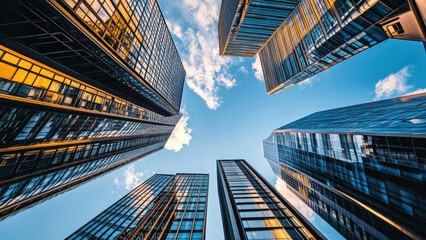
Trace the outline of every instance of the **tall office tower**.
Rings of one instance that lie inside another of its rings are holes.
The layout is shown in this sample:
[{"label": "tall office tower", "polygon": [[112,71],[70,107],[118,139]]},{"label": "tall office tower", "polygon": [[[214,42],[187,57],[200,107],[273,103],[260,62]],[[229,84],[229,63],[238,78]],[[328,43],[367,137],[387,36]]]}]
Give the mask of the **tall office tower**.
[{"label": "tall office tower", "polygon": [[314,227],[289,203],[257,172],[244,160],[217,160],[218,189],[225,239],[228,240],[241,240],[290,239],[325,239],[325,237]]},{"label": "tall office tower", "polygon": [[180,117],[179,112],[185,73],[183,66],[157,2],[146,0],[121,0],[117,1],[103,0],[1,0],[0,6],[0,219],[13,213],[70,189],[95,177],[117,168],[162,148]]},{"label": "tall office tower", "polygon": [[324,111],[313,114],[284,126],[274,131],[269,138],[264,140],[264,154],[270,163],[275,173],[285,181],[290,189],[347,239],[426,239],[426,195],[425,186],[426,172],[425,168],[426,156],[426,93],[425,93]]},{"label": "tall office tower", "polygon": [[301,0],[279,0],[275,1],[263,0],[246,1],[228,0],[222,0],[218,24],[219,50],[221,55],[232,56],[254,57],[265,44],[300,1]]},{"label": "tall office tower", "polygon": [[219,21],[219,43],[221,55],[228,55],[252,57],[259,53],[263,71],[267,92],[273,94],[298,83],[346,59],[389,38],[403,39],[426,42],[426,2],[422,0],[312,0],[287,1],[283,2],[263,0],[245,2],[241,1],[222,0],[221,11]]},{"label": "tall office tower", "polygon": [[140,185],[71,235],[66,239],[145,239],[160,240],[165,239],[169,240],[180,239],[184,239],[201,240],[205,239],[205,234],[208,188],[209,178],[207,174],[182,174],[170,175],[156,174]]}]

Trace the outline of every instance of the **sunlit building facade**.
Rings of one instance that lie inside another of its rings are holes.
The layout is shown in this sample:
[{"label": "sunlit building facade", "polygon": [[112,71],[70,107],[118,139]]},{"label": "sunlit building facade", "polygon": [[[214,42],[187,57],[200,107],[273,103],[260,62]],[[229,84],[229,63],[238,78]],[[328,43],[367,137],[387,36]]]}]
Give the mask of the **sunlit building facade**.
[{"label": "sunlit building facade", "polygon": [[426,3],[421,0],[310,0],[276,1],[261,0],[253,1],[244,1],[222,0],[218,26],[220,55],[252,57],[259,53],[260,60],[264,76],[267,93],[275,94],[308,78],[387,39],[392,38],[426,42]]},{"label": "sunlit building facade", "polygon": [[[345,0],[336,1],[330,0],[302,0],[265,46],[259,53],[265,80],[266,88],[268,93],[276,93],[300,82],[342,61],[367,49],[389,38],[396,38],[422,41],[426,41],[425,20],[420,16],[418,22],[407,0],[373,0],[369,1],[361,0],[357,1]],[[426,4],[422,1],[410,1],[416,6],[422,4],[426,14]]]},{"label": "sunlit building facade", "polygon": [[218,187],[225,240],[252,240],[256,239],[260,240],[271,239],[304,239],[308,240],[319,239],[327,239],[314,227],[257,172],[244,160],[218,160],[217,165]]},{"label": "sunlit building facade", "polygon": [[96,177],[163,148],[180,117],[179,112],[185,75],[185,71],[164,19],[156,1],[109,1],[15,0],[0,1],[0,94],[0,219],[79,185]]},{"label": "sunlit building facade", "polygon": [[134,239],[171,240],[180,239],[205,240],[205,235],[206,218],[207,208],[208,186],[209,178],[207,174],[182,174],[170,175],[156,174],[141,184],[129,193],[86,224],[66,239]]},{"label": "sunlit building facade", "polygon": [[315,113],[277,129],[264,142],[264,154],[276,174],[286,182],[290,189],[347,239],[424,239],[426,235],[426,193],[425,189],[426,135],[426,93],[357,105]]}]

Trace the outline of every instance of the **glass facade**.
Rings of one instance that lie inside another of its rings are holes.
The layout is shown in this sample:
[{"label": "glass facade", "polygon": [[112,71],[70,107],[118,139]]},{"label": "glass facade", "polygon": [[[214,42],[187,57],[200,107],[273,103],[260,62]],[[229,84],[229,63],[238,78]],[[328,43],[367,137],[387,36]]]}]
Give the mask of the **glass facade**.
[{"label": "glass facade", "polygon": [[21,50],[25,49],[24,56],[32,50],[59,64],[75,77],[84,81],[88,80],[97,87],[140,106],[165,115],[174,115],[179,113],[185,72],[178,53],[157,2],[152,0],[137,1],[133,0],[86,0],[82,1],[64,0],[35,0],[30,4],[24,1],[5,0],[1,2],[0,14],[4,16],[0,21],[0,31],[6,38],[3,43],[9,42]]},{"label": "glass facade", "polygon": [[185,74],[181,61],[166,24],[156,1],[106,0],[75,1],[50,0],[18,1],[6,0],[0,2],[0,50],[0,219],[61,193],[98,176],[160,149],[164,146],[180,117],[179,111]]},{"label": "glass facade", "polygon": [[307,220],[274,189],[244,160],[217,160],[219,198],[221,207],[223,224],[225,235],[225,239],[260,239],[264,240],[275,239],[325,239]]},{"label": "glass facade", "polygon": [[208,175],[204,174],[184,174],[168,175],[156,174],[140,185],[89,222],[66,239],[168,239],[166,240],[185,239],[201,240],[205,239],[205,229],[207,208],[208,186]]},{"label": "glass facade", "polygon": [[128,64],[131,68],[172,105],[176,110],[180,108],[183,83],[185,73],[178,53],[161,12],[157,1],[151,0],[113,0],[67,0],[65,1],[58,1],[66,4],[79,19],[83,21],[92,30],[110,47],[117,53],[120,58]]},{"label": "glass facade", "polygon": [[387,39],[387,34],[378,24],[394,13],[402,10],[406,11],[408,4],[406,0],[301,0],[300,2],[259,53],[265,80],[266,88],[268,93],[276,93],[300,82],[342,61]]},{"label": "glass facade", "polygon": [[254,0],[250,1],[234,0],[222,0],[218,24],[219,46],[221,55],[254,57],[270,38],[301,0],[278,0],[274,1],[268,0]]},{"label": "glass facade", "polygon": [[18,182],[13,181],[0,187],[0,218],[4,218],[17,213],[24,209],[32,206],[80,185],[101,175],[124,165],[144,156],[161,149],[165,143],[158,143],[144,147],[140,147],[136,149],[112,155],[98,159],[95,161],[85,162],[78,165],[73,165],[69,167],[43,174],[35,177],[24,179]]},{"label": "glass facade", "polygon": [[313,114],[275,130],[269,138],[264,140],[264,153],[275,173],[283,178],[297,195],[348,239],[423,239],[426,235],[423,227],[426,223],[425,167],[426,157],[426,112],[424,111],[426,104],[426,94],[419,94],[325,111]]}]

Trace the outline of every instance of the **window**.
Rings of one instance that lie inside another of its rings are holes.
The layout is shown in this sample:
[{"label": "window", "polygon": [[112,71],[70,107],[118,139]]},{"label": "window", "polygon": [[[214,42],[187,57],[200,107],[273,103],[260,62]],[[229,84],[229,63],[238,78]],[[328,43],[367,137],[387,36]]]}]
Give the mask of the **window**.
[{"label": "window", "polygon": [[251,231],[246,231],[246,232],[248,239],[252,240],[271,239],[291,239],[287,232],[283,229],[271,229],[271,230]]},{"label": "window", "polygon": [[175,232],[171,232],[173,233],[169,233],[166,238],[166,240],[171,240],[175,238],[176,234]]},{"label": "window", "polygon": [[185,239],[186,240],[190,238],[190,232],[185,232],[183,233],[179,233],[177,239]]},{"label": "window", "polygon": [[194,230],[202,230],[203,228],[203,221],[201,220],[196,220],[194,224]]},{"label": "window", "polygon": [[188,219],[193,219],[195,214],[195,212],[186,212],[185,215],[185,217],[183,218]]},{"label": "window", "polygon": [[192,240],[201,240],[202,238],[202,232],[193,232],[192,236]]},{"label": "window", "polygon": [[198,219],[203,219],[204,217],[204,212],[197,212],[196,217]]},{"label": "window", "polygon": [[191,220],[192,221],[188,220],[186,220],[182,221],[182,222],[180,230],[191,230],[193,221]]},{"label": "window", "polygon": [[243,223],[244,227],[249,228],[258,228],[273,227],[277,227],[281,226],[280,222],[276,219],[265,219],[261,220],[247,220],[243,221]]},{"label": "window", "polygon": [[171,230],[177,230],[179,228],[180,220],[176,220],[178,221],[173,221],[171,228]]}]

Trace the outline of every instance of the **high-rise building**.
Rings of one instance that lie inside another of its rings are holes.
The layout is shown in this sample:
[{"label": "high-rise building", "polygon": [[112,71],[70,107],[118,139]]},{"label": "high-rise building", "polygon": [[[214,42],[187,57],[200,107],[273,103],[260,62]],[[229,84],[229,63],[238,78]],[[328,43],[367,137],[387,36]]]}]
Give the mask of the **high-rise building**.
[{"label": "high-rise building", "polygon": [[426,173],[425,169],[426,155],[426,93],[407,96],[319,112],[318,112],[284,126],[274,131],[269,138],[264,140],[264,155],[271,165],[275,173],[285,181],[290,189],[347,239],[424,239],[426,235],[426,196],[425,185]]},{"label": "high-rise building", "polygon": [[217,166],[218,188],[225,240],[241,240],[290,239],[325,239],[325,237],[313,226],[254,169],[244,160],[217,160]]},{"label": "high-rise building", "polygon": [[403,39],[426,42],[426,2],[419,0],[317,0],[275,1],[262,0],[246,2],[242,1],[222,0],[221,12],[219,19],[219,37],[220,55],[226,55],[254,57],[258,52],[263,71],[267,92],[273,94],[298,83],[346,59],[389,38]]},{"label": "high-rise building", "polygon": [[209,178],[207,174],[182,174],[170,175],[156,174],[141,184],[129,193],[86,224],[66,239],[136,239],[169,240],[180,239],[205,240],[205,233],[207,206],[208,186]]},{"label": "high-rise building", "polygon": [[84,0],[5,0],[0,2],[0,90],[0,219],[13,213],[70,189],[93,178],[158,150],[163,147],[180,117],[179,113],[185,74],[181,61],[157,2],[146,0],[137,1],[127,0],[112,1]]},{"label": "high-rise building", "polygon": [[261,0],[246,1],[226,0],[222,0],[218,24],[219,50],[221,55],[232,56],[254,57],[272,36],[278,28],[300,1],[301,0],[279,0],[275,1]]},{"label": "high-rise building", "polygon": [[[259,53],[265,80],[266,88],[268,93],[277,93],[310,77],[389,38],[396,38],[413,40],[426,41],[426,32],[425,21],[421,16],[421,22],[416,23],[415,11],[411,11],[407,0],[389,0],[359,1],[343,0],[339,1],[319,0],[301,0],[299,4]],[[423,5],[426,14],[426,4],[422,1],[411,1],[415,6],[416,2]]]}]

